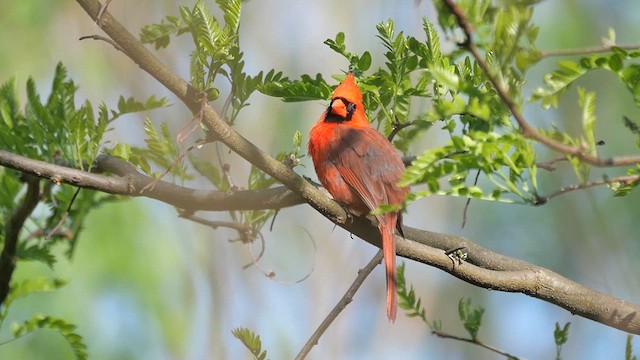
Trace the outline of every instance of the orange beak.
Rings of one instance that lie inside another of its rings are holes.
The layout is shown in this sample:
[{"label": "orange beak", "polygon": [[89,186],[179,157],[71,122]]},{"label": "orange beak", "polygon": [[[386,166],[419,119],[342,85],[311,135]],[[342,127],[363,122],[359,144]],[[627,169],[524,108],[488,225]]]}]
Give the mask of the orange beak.
[{"label": "orange beak", "polygon": [[336,99],[332,102],[331,107],[331,113],[337,115],[341,117],[346,118],[348,114],[346,107],[346,105],[343,101],[342,99]]}]

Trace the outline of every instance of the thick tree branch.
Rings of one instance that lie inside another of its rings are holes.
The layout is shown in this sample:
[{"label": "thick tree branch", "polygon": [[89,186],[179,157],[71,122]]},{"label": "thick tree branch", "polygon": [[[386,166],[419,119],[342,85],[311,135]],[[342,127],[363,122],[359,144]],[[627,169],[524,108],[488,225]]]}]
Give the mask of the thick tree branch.
[{"label": "thick tree branch", "polygon": [[[640,306],[621,300],[582,286],[548,270],[540,268],[526,262],[495,253],[463,238],[450,235],[435,233],[404,226],[403,230],[406,239],[398,238],[397,254],[439,268],[467,282],[486,288],[510,292],[521,292],[558,305],[574,313],[631,333],[640,333],[640,321],[634,314],[640,310]],[[137,172],[133,166],[116,158],[103,155],[95,162],[98,169],[122,176],[121,178],[98,175],[26,158],[0,150],[0,165],[55,181],[114,194],[129,196],[143,196],[159,200],[180,208],[184,206],[191,211],[205,210],[278,209],[305,203],[301,197],[283,187],[258,191],[247,190],[230,193],[189,189],[161,181],[152,189],[140,194],[141,189],[154,180]],[[351,223],[339,225],[377,247],[381,247],[379,231],[366,220],[355,217]],[[463,246],[468,254],[467,262],[454,268],[445,251]]]},{"label": "thick tree branch", "polygon": [[0,256],[0,306],[4,303],[10,291],[10,283],[15,268],[17,247],[20,232],[24,224],[35,208],[40,200],[40,179],[29,175],[25,175],[27,186],[27,191],[22,201],[16,209],[13,215],[7,218],[7,222],[5,225],[5,242],[4,247]]},{"label": "thick tree branch", "polygon": [[[548,270],[492,252],[462,238],[404,227],[406,239],[397,239],[399,255],[440,268],[467,282],[486,288],[510,292],[521,292],[558,305],[574,313],[631,333],[640,334],[639,306],[584,287]],[[228,126],[208,105],[204,111],[203,124],[229,148],[282,183],[331,220],[374,245],[380,247],[380,235],[376,228],[363,219],[356,219],[351,223],[345,225],[346,213],[342,208],[323,193],[283,164],[263,152]],[[123,50],[125,54],[179,97],[195,113],[201,109],[197,94],[187,83],[169,70],[107,12],[102,16],[102,28]],[[640,162],[640,159],[621,158],[606,160],[595,158],[578,149],[553,142],[556,150],[578,156],[596,165],[603,166],[620,165]],[[510,108],[526,135],[539,134],[526,123],[505,90],[498,86],[497,91]],[[442,250],[464,245],[468,251],[469,261],[453,268],[449,257]],[[95,21],[100,5],[96,0],[76,0]],[[487,65],[478,57],[489,77],[493,79],[494,85],[499,85],[490,75]],[[467,41],[475,51],[474,56],[480,56],[472,43]],[[455,10],[455,3],[447,0],[448,4]]]},{"label": "thick tree branch", "polygon": [[[141,196],[155,199],[188,211],[258,210],[265,209],[277,209],[296,205],[304,203],[304,199],[286,188],[282,187],[264,190],[250,190],[231,192],[199,190],[175,185],[164,181],[157,181],[153,178],[140,174],[134,166],[117,158],[106,155],[102,155],[97,158],[94,167],[96,171],[113,173],[120,177],[113,177],[96,174],[52,164],[28,158],[5,151],[0,150],[0,165],[39,177],[45,178],[57,183],[65,183],[79,187],[96,190],[112,194],[136,197]],[[145,191],[143,189],[155,181],[153,188]]]},{"label": "thick tree branch", "polygon": [[445,4],[456,18],[459,26],[464,32],[467,39],[460,45],[465,48],[472,54],[476,61],[491,83],[502,101],[509,109],[519,126],[523,136],[539,142],[556,151],[579,158],[586,163],[598,167],[626,166],[629,165],[640,164],[640,156],[624,156],[608,158],[602,158],[589,154],[586,149],[565,144],[546,136],[537,130],[526,120],[519,107],[510,96],[507,90],[493,73],[479,51],[472,39],[473,33],[473,29],[464,14],[461,8],[457,6],[454,0],[444,0]]}]

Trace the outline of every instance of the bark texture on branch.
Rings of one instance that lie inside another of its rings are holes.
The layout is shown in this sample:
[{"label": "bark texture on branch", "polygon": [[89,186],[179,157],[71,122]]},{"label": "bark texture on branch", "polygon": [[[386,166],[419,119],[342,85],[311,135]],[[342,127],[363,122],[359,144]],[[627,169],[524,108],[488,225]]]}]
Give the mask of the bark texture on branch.
[{"label": "bark texture on branch", "polygon": [[[640,306],[583,286],[546,269],[490,251],[465,238],[422,230],[406,226],[402,228],[406,238],[396,238],[398,255],[441,269],[464,281],[484,288],[508,292],[520,292],[560,306],[573,313],[631,333],[640,333],[640,321],[637,317]],[[142,196],[155,199],[188,211],[216,211],[255,209],[279,209],[304,203],[303,198],[283,187],[258,191],[250,190],[237,191],[232,193],[191,189],[161,181],[141,194],[140,190],[155,180],[139,173],[132,165],[116,158],[104,155],[98,158],[95,166],[98,171],[114,173],[118,177],[109,177],[38,161],[0,150],[0,165],[55,181],[114,194],[129,196]],[[340,226],[377,247],[381,247],[379,230],[367,220],[355,217],[353,221]],[[463,246],[468,258],[465,263],[456,266],[444,251]]]}]

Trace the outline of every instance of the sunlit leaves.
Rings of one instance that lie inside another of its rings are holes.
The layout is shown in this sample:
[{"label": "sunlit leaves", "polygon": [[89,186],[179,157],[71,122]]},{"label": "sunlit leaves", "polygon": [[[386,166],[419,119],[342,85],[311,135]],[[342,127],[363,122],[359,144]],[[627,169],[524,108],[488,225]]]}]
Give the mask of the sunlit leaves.
[{"label": "sunlit leaves", "polygon": [[[81,336],[75,332],[76,326],[62,319],[37,314],[30,319],[22,322],[15,322],[11,324],[11,333],[14,340],[20,338],[38,330],[45,329],[53,330],[62,336],[68,343],[71,347],[76,359],[88,359],[87,348]],[[59,279],[31,278],[11,285],[10,291],[0,311],[0,327],[7,317],[9,310],[15,301],[30,294],[44,292],[54,291],[66,285],[67,281]]]},{"label": "sunlit leaves", "polygon": [[328,99],[332,91],[332,89],[323,78],[321,74],[317,74],[315,78],[305,75],[302,76],[301,80],[290,80],[285,77],[281,77],[281,73],[274,74],[272,70],[266,77],[265,82],[257,87],[259,91],[267,95],[278,97],[287,102],[293,102],[313,100],[323,100]]},{"label": "sunlit leaves", "polygon": [[[67,70],[59,63],[55,70],[47,101],[42,101],[35,83],[32,79],[27,80],[25,112],[20,111],[15,88],[15,81],[11,80],[0,87],[0,148],[25,156],[57,164],[88,170],[104,145],[104,136],[115,119],[126,113],[151,109],[165,105],[166,100],[152,97],[145,102],[121,98],[117,110],[109,110],[105,104],[100,105],[96,114],[89,100],[77,105],[75,99],[77,87],[67,75]],[[88,190],[82,191],[76,195],[76,188],[67,185],[59,186],[47,182],[41,202],[47,206],[31,219],[37,227],[28,233],[24,232],[24,239],[20,239],[17,246],[18,260],[38,261],[52,267],[56,259],[50,249],[60,241],[67,246],[67,256],[71,255],[85,218],[91,209],[96,207],[111,196]],[[16,171],[1,169],[0,174],[0,184],[3,190],[0,196],[0,212],[6,217],[10,216],[15,205],[21,201],[23,185]],[[66,213],[74,197],[71,213]],[[4,241],[4,231],[0,231],[0,241]]]},{"label": "sunlit leaves", "polygon": [[27,279],[17,283],[13,283],[10,291],[3,305],[2,311],[0,314],[0,320],[4,320],[6,316],[8,308],[18,299],[34,293],[54,291],[67,285],[67,281],[60,279],[33,278],[31,279]]},{"label": "sunlit leaves", "polygon": [[11,325],[11,331],[14,338],[20,338],[38,330],[45,329],[53,330],[60,334],[67,342],[71,347],[76,359],[81,360],[89,359],[88,358],[87,348],[82,337],[75,332],[76,326],[62,319],[41,315],[35,315],[30,319],[21,323],[16,322]]},{"label": "sunlit leaves", "polygon": [[147,136],[145,140],[147,147],[143,148],[129,147],[130,146],[117,147],[117,154],[125,159],[153,176],[159,176],[159,173],[154,173],[149,163],[154,163],[162,169],[167,169],[169,172],[183,181],[190,178],[185,164],[181,162],[182,154],[180,148],[175,138],[171,133],[168,127],[167,123],[163,122],[158,130],[150,119],[146,118],[144,124],[144,130]]},{"label": "sunlit leaves", "polygon": [[[406,186],[420,184],[426,184],[428,189],[416,191],[414,199],[435,194],[476,198],[495,201],[508,202],[533,202],[536,192],[536,183],[534,179],[536,168],[534,151],[530,143],[517,133],[509,133],[502,135],[495,133],[471,132],[467,135],[453,136],[448,144],[442,147],[427,150],[416,158],[408,168],[403,176],[401,184]],[[470,175],[480,170],[494,186],[492,189],[484,189],[473,184]],[[515,195],[516,199],[512,197],[505,197],[506,193]],[[440,179],[447,179],[447,184],[443,183]]]},{"label": "sunlit leaves", "polygon": [[640,55],[640,51],[629,51],[612,46],[610,54],[595,54],[583,57],[577,61],[565,60],[557,62],[558,68],[544,76],[545,88],[539,88],[535,90],[530,101],[540,101],[544,108],[553,107],[557,107],[560,96],[577,80],[589,72],[600,69],[609,70],[618,76],[632,94],[636,102],[636,106],[640,106],[640,64],[636,61]]},{"label": "sunlit leaves", "polygon": [[267,351],[262,349],[262,345],[261,343],[260,336],[254,333],[250,330],[246,328],[235,328],[237,329],[232,330],[232,334],[235,338],[239,339],[255,358],[257,360],[265,360],[267,356]]},{"label": "sunlit leaves", "polygon": [[217,1],[224,13],[225,24],[221,26],[217,20],[210,12],[203,1],[199,0],[190,11],[187,7],[180,7],[181,18],[192,36],[195,48],[191,56],[191,84],[202,93],[207,95],[209,101],[214,100],[219,96],[219,91],[214,85],[217,76],[227,72],[221,68],[229,62],[237,59],[242,56],[238,49],[238,33],[241,9],[241,1],[237,0],[229,1]]},{"label": "sunlit leaves", "polygon": [[477,340],[478,332],[481,326],[482,322],[482,317],[484,313],[484,308],[480,307],[474,309],[471,305],[471,299],[460,299],[458,307],[458,313],[461,320],[465,329],[473,340]]},{"label": "sunlit leaves", "polygon": [[141,29],[140,38],[141,41],[146,44],[154,44],[156,49],[164,48],[168,46],[170,42],[170,36],[174,34],[176,35],[180,35],[189,30],[188,28],[180,18],[173,16],[168,16],[158,24],[153,24],[145,26]]}]

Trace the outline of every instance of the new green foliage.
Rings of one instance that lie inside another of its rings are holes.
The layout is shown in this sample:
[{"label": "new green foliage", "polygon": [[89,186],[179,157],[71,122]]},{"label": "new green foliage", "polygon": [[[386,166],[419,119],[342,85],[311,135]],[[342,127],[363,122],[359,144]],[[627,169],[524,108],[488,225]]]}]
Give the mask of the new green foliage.
[{"label": "new green foliage", "polygon": [[237,328],[232,331],[233,336],[240,340],[244,345],[250,352],[256,360],[265,360],[267,356],[267,350],[262,350],[262,346],[260,336],[254,333],[250,330],[246,328]]}]

